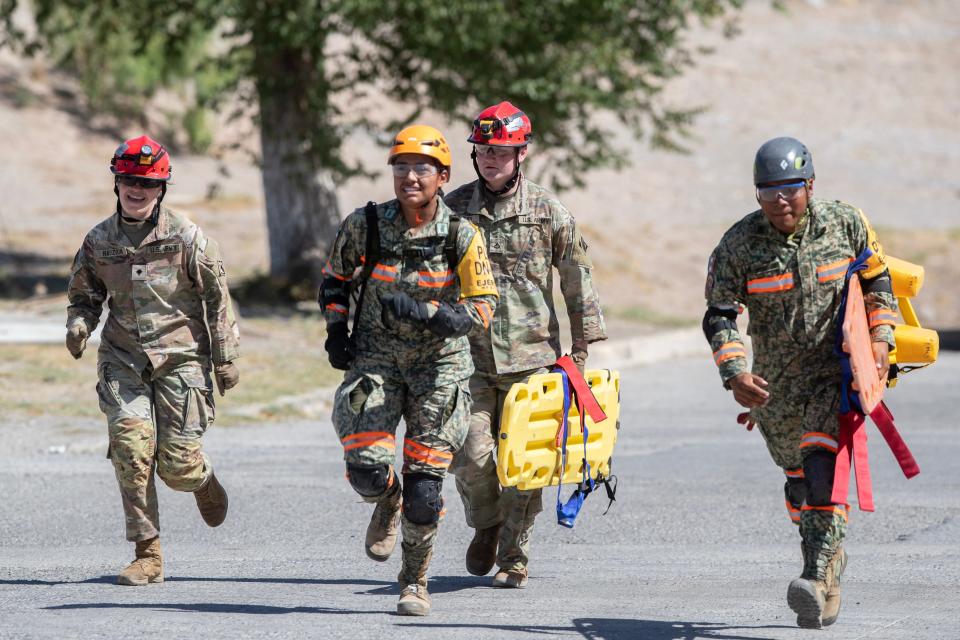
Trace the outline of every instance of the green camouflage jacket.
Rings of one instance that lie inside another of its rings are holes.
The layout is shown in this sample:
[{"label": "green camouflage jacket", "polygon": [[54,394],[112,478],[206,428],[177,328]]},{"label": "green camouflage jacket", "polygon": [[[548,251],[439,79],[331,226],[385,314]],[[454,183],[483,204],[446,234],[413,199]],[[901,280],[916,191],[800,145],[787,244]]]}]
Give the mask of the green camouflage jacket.
[{"label": "green camouflage jacket", "polygon": [[118,214],[114,214],[93,228],[86,236],[74,260],[68,288],[69,301],[67,327],[82,321],[90,332],[98,325],[104,301],[108,302],[109,312],[102,334],[100,351],[109,351],[115,358],[140,372],[150,363],[155,370],[189,361],[211,357],[216,365],[239,358],[239,334],[218,245],[185,216],[162,207],[155,227],[136,249],[120,228]]},{"label": "green camouflage jacket", "polygon": [[587,344],[606,339],[606,331],[598,294],[591,277],[592,264],[587,254],[587,244],[578,231],[573,217],[552,193],[526,179],[521,179],[517,192],[497,200],[492,210],[488,208],[480,181],[475,181],[460,187],[444,198],[452,210],[480,227],[486,240],[500,300],[491,330],[471,333],[470,340],[476,367],[481,373],[498,375],[529,370],[552,365],[561,354],[559,327],[553,300],[553,268],[559,273],[560,287],[569,315],[574,350],[586,351]]},{"label": "green camouflage jacket", "polygon": [[[748,333],[752,339],[754,354],[754,373],[761,375],[799,357],[812,368],[839,369],[838,358],[833,354],[841,296],[848,264],[869,246],[875,252],[861,278],[871,278],[888,275],[882,249],[863,212],[843,202],[811,199],[806,216],[793,235],[788,236],[775,229],[758,209],[729,229],[710,257],[705,293],[707,305],[724,310],[748,308],[749,314]],[[736,328],[723,328],[708,338],[723,382],[749,369],[742,337]],[[896,301],[890,292],[866,292],[865,297],[873,341],[884,341],[894,347],[893,330]]]},{"label": "green camouflage jacket", "polygon": [[[443,302],[462,306],[478,328],[488,327],[497,307],[497,291],[490,273],[490,266],[483,240],[476,227],[467,222],[460,223],[456,240],[457,265],[448,265],[444,249],[450,222],[451,210],[440,200],[435,218],[416,232],[409,227],[396,200],[377,205],[380,257],[371,274],[360,315],[352,336],[357,352],[355,367],[363,368],[366,361],[390,362],[409,372],[407,379],[422,379],[427,386],[468,379],[474,371],[468,339],[464,336],[453,338],[441,338],[425,327],[402,321],[389,329],[382,322],[380,296],[402,290],[417,300]],[[346,282],[360,283],[359,273],[365,261],[367,227],[364,209],[360,207],[343,220],[323,273]],[[347,321],[350,310],[339,305],[327,305],[323,313],[328,324]]]}]

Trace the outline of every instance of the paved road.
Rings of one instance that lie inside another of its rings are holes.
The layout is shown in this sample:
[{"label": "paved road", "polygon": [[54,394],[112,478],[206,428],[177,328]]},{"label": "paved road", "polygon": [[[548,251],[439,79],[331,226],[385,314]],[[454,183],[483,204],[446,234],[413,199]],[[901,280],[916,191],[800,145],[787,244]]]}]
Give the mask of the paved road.
[{"label": "paved road", "polygon": [[[604,499],[593,496],[573,531],[556,526],[547,512],[538,521],[530,584],[525,591],[506,592],[489,588],[487,580],[466,575],[461,558],[469,536],[451,482],[446,488],[448,510],[432,571],[433,615],[422,620],[395,616],[397,557],[382,565],[365,559],[361,536],[370,507],[358,502],[343,479],[338,443],[327,423],[237,428],[222,424],[208,434],[208,448],[232,497],[229,520],[216,531],[204,528],[190,497],[160,488],[167,582],[142,588],[117,587],[110,582],[132,551],[122,538],[122,517],[101,426],[97,421],[65,425],[50,419],[0,427],[0,638],[202,637],[444,638],[558,638],[682,640],[812,637],[796,628],[784,597],[786,585],[799,571],[798,538],[782,509],[782,477],[770,462],[758,433],[747,433],[732,421],[737,409],[718,385],[708,357],[637,368],[624,372],[624,421],[615,465],[621,482],[617,504],[603,517]],[[960,355],[947,353],[933,368],[915,373],[890,394],[890,404],[924,471],[915,480],[904,481],[878,435],[871,435],[877,513],[853,512],[842,616],[827,633],[831,638],[897,640],[960,638],[957,616],[960,599],[960,454],[955,421]]]}]

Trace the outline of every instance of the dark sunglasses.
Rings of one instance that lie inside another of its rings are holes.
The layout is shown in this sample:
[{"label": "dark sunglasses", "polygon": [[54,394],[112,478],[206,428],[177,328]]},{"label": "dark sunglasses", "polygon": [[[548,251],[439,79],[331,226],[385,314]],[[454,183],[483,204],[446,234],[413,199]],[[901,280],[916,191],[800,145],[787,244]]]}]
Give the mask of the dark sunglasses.
[{"label": "dark sunglasses", "polygon": [[123,175],[116,178],[117,183],[129,187],[140,187],[146,189],[151,189],[160,188],[164,183],[164,181],[150,178]]}]

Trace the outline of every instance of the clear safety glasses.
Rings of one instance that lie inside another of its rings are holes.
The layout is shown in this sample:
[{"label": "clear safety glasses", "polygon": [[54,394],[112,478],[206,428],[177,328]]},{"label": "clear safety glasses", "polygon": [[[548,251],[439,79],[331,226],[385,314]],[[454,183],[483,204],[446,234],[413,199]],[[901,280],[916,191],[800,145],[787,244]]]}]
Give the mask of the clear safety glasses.
[{"label": "clear safety glasses", "polygon": [[514,147],[499,146],[491,145],[474,145],[474,151],[478,157],[490,156],[498,160],[502,160],[513,156],[515,151]]},{"label": "clear safety glasses", "polygon": [[758,199],[765,202],[775,202],[781,197],[789,201],[796,197],[805,187],[806,181],[800,181],[796,182],[766,187],[757,187],[757,195]]},{"label": "clear safety glasses", "polygon": [[392,165],[392,172],[395,177],[402,178],[407,177],[412,170],[416,178],[425,178],[437,174],[438,170],[437,166],[431,163],[420,163],[412,164],[399,162]]}]

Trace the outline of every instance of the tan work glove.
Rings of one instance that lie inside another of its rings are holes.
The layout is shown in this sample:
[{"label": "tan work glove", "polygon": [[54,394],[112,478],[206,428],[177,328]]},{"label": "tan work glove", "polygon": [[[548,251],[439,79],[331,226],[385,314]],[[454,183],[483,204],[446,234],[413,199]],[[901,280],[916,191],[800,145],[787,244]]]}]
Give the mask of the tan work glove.
[{"label": "tan work glove", "polygon": [[572,350],[571,357],[582,377],[585,371],[585,367],[588,354],[586,350]]},{"label": "tan work glove", "polygon": [[232,362],[226,362],[215,366],[215,378],[218,390],[221,396],[225,396],[225,391],[231,389],[237,385],[239,381],[239,371],[236,365]]},{"label": "tan work glove", "polygon": [[85,349],[89,333],[83,321],[74,323],[68,328],[66,336],[66,346],[71,355],[76,359],[80,359]]}]

